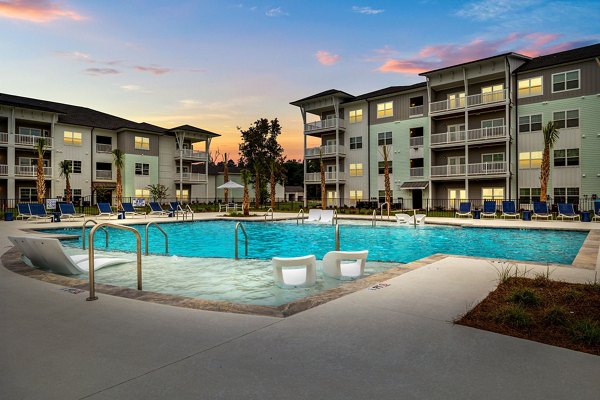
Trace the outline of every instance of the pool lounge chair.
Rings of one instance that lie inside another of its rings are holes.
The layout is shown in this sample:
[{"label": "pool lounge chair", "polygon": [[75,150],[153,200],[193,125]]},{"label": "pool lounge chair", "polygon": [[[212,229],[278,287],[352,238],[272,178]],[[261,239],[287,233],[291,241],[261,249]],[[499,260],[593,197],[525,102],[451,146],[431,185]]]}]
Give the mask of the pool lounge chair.
[{"label": "pool lounge chair", "polygon": [[149,205],[151,207],[151,211],[147,214],[150,216],[161,216],[166,217],[170,216],[170,212],[163,210],[161,206],[158,202],[150,202]]},{"label": "pool lounge chair", "polygon": [[223,211],[227,212],[240,210],[242,209],[242,205],[231,202],[229,203],[219,203],[219,212],[223,212]]},{"label": "pool lounge chair", "polygon": [[[346,251],[331,251],[326,254],[323,259],[323,273],[328,276],[340,280],[352,280],[357,278],[364,274],[365,265],[368,254],[368,250],[354,252]],[[342,261],[352,261],[346,263]]]},{"label": "pool lounge chair", "polygon": [[185,206],[185,209],[178,200],[174,202],[170,202],[170,209],[169,211],[174,213],[174,215],[181,215],[185,217],[189,214],[193,217],[193,212],[189,206],[189,205]]},{"label": "pool lounge chair", "polygon": [[274,282],[279,287],[284,289],[289,288],[304,287],[313,286],[316,282],[316,258],[313,254],[307,256],[288,258],[273,257],[272,261]]},{"label": "pool lounge chair", "polygon": [[396,222],[401,225],[403,225],[408,224],[411,218],[412,217],[408,214],[402,213],[397,213],[396,215],[395,213]]},{"label": "pool lounge chair", "polygon": [[309,209],[309,211],[308,216],[306,221],[309,222],[318,222],[321,218],[321,211],[323,210],[317,209]]},{"label": "pool lounge chair", "polygon": [[332,223],[333,225],[334,215],[334,210],[321,210],[321,214],[319,222],[322,223]]},{"label": "pool lounge chair", "polygon": [[69,219],[84,218],[86,214],[78,213],[77,213],[73,204],[74,203],[59,203],[60,217],[62,219]]},{"label": "pool lounge chair", "polygon": [[423,225],[425,224],[426,214],[415,214],[414,216],[410,216],[409,220],[407,224],[408,225]]},{"label": "pool lounge chair", "polygon": [[592,220],[593,221],[597,220],[595,219],[600,219],[600,201],[595,201],[594,204],[594,214]]},{"label": "pool lounge chair", "polygon": [[473,218],[473,215],[471,211],[471,203],[469,202],[461,202],[459,206],[459,209],[455,214],[456,217],[464,217]]},{"label": "pool lounge chair", "polygon": [[497,205],[495,201],[484,201],[484,204],[483,209],[480,214],[481,219],[482,218],[489,217],[496,218],[496,211]]},{"label": "pool lounge chair", "polygon": [[44,205],[37,203],[30,203],[29,206],[29,210],[30,208],[31,215],[28,220],[31,221],[42,221],[46,220],[51,221],[53,220],[53,216],[47,214]]},{"label": "pool lounge chair", "polygon": [[99,212],[98,217],[105,216],[109,217],[107,218],[109,219],[113,216],[117,217],[117,213],[114,213],[110,204],[108,203],[97,203],[97,205]]},{"label": "pool lounge chair", "polygon": [[568,219],[574,220],[576,219],[580,221],[580,215],[576,213],[575,214],[574,208],[572,203],[559,203],[558,206],[558,214],[556,219],[560,219],[563,220],[566,218],[570,218]]},{"label": "pool lounge chair", "polygon": [[130,203],[121,203],[121,211],[124,212],[125,216],[132,216],[130,217],[142,216],[146,219],[146,213],[144,212],[139,212],[134,208],[133,204],[129,202]]},{"label": "pool lounge chair", "polygon": [[[71,275],[85,273],[89,272],[89,258],[85,256],[76,257],[67,255],[64,250],[58,239],[27,236],[9,236],[9,240],[21,251],[23,255],[29,259],[33,265],[39,268],[48,269],[60,274]],[[121,258],[99,257],[94,259],[94,271],[107,266],[131,262]]]},{"label": "pool lounge chair", "polygon": [[28,219],[31,217],[31,213],[30,208],[28,203],[18,203],[17,206],[18,215],[17,215],[16,219]]},{"label": "pool lounge chair", "polygon": [[518,214],[516,211],[515,201],[503,201],[502,204],[502,215],[501,215],[504,219],[508,217],[511,218],[520,218],[519,212]]},{"label": "pool lounge chair", "polygon": [[536,201],[538,202],[533,202],[533,213],[532,218],[535,219],[543,218],[552,220],[552,216],[548,209],[548,206],[546,202]]}]

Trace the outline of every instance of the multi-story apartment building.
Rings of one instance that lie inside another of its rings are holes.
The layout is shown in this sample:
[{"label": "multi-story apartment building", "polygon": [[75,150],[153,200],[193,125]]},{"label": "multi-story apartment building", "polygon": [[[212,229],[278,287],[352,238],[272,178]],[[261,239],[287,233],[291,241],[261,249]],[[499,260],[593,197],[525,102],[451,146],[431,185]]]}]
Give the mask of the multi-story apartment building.
[{"label": "multi-story apartment building", "polygon": [[[321,179],[309,161],[322,158],[326,168],[327,195],[330,205],[355,205],[361,201],[384,201],[383,162],[383,145],[390,154],[388,165],[392,183],[392,198],[406,207],[455,207],[460,200],[517,199],[526,204],[540,197],[539,177],[543,146],[542,128],[549,121],[554,121],[560,129],[560,137],[551,154],[551,177],[549,193],[556,201],[577,202],[600,195],[600,60],[600,44],[534,58],[508,53],[423,73],[426,81],[409,86],[395,86],[357,96],[336,90],[330,90],[290,103],[301,108],[305,137],[305,199],[315,199]],[[320,147],[307,147],[307,136],[320,138]]]},{"label": "multi-story apartment building", "polygon": [[[4,94],[0,94],[0,199],[15,199],[22,202],[37,200],[36,183],[37,154],[33,148],[42,136],[47,144],[44,159],[47,199],[65,196],[65,180],[60,177],[59,163],[65,159],[71,163],[71,185],[75,201],[83,197],[92,200],[110,200],[116,187],[116,170],[114,166],[112,151],[118,147],[124,154],[124,167],[122,171],[123,193],[124,197],[149,197],[148,185],[161,183],[167,187],[171,196],[187,201],[193,198],[209,198],[208,165],[211,140],[221,135],[188,125],[167,129],[145,123],[138,123],[83,107]],[[192,172],[192,165],[201,166],[202,173]]]}]

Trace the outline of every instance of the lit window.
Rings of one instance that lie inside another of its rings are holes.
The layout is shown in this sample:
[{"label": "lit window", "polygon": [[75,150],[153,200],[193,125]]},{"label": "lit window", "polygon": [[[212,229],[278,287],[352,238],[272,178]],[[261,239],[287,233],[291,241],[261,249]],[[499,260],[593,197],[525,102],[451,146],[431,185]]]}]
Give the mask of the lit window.
[{"label": "lit window", "polygon": [[357,123],[362,121],[362,109],[358,109],[360,110],[355,110],[349,111],[349,122],[352,123]]},{"label": "lit window", "polygon": [[149,138],[136,136],[135,139],[135,149],[145,150],[149,150],[150,146],[150,143]]},{"label": "lit window", "polygon": [[457,93],[451,94],[448,95],[448,105],[449,109],[460,108],[464,107],[465,105],[465,94],[466,93],[462,92],[461,93]]},{"label": "lit window", "polygon": [[350,198],[351,200],[360,201],[363,199],[363,191],[361,190],[351,190],[350,193]]},{"label": "lit window", "polygon": [[503,84],[499,84],[495,85],[482,87],[481,91],[482,97],[482,103],[487,103],[500,101],[504,100],[504,88]]},{"label": "lit window", "polygon": [[363,176],[363,164],[361,163],[358,163],[354,164],[350,164],[349,168],[350,170],[350,176]]},{"label": "lit window", "polygon": [[536,114],[538,115],[522,116],[519,117],[519,132],[521,133],[538,131],[542,131],[542,114]]},{"label": "lit window", "polygon": [[82,145],[82,133],[78,132],[73,132],[65,131],[64,134],[64,144],[69,145],[78,145],[78,146]]},{"label": "lit window", "polygon": [[188,189],[182,189],[184,190],[182,192],[183,196],[180,195],[180,191],[178,188],[176,191],[176,196],[178,199],[185,198],[183,199],[188,199],[189,193]]},{"label": "lit window", "polygon": [[393,116],[393,101],[388,101],[390,102],[386,102],[377,104],[377,118],[382,118],[389,117]]},{"label": "lit window", "polygon": [[362,147],[362,137],[350,137],[350,149],[361,149]]},{"label": "lit window", "polygon": [[573,128],[579,126],[579,110],[569,110],[567,111],[561,111],[553,113],[553,119],[556,129],[567,128]]},{"label": "lit window", "polygon": [[138,198],[144,198],[148,199],[150,196],[150,190],[148,189],[136,189],[135,192],[135,197]]},{"label": "lit window", "polygon": [[543,155],[542,151],[535,151],[533,152],[523,152],[519,153],[519,168],[524,169],[539,168],[541,165]]},{"label": "lit window", "polygon": [[554,74],[552,76],[552,91],[557,92],[580,89],[579,88],[580,70]]},{"label": "lit window", "polygon": [[482,188],[482,198],[485,200],[503,200],[504,198],[504,188],[500,188],[496,187],[497,188]]},{"label": "lit window", "polygon": [[[385,168],[385,162],[383,161],[379,161],[378,164],[378,174],[384,174]],[[388,173],[392,174],[392,161],[390,160],[389,159],[387,163],[388,167]]]},{"label": "lit window", "polygon": [[554,150],[554,167],[571,166],[579,166],[579,148],[574,149],[566,149]]},{"label": "lit window", "polygon": [[543,94],[543,86],[542,84],[543,80],[541,76],[539,77],[535,77],[527,79],[519,80],[518,83],[518,98],[527,97],[541,95]]},{"label": "lit window", "polygon": [[391,145],[392,143],[392,132],[380,132],[382,133],[378,133],[378,145],[380,146],[387,145]]},{"label": "lit window", "polygon": [[149,175],[149,164],[141,163],[135,163],[135,175]]}]

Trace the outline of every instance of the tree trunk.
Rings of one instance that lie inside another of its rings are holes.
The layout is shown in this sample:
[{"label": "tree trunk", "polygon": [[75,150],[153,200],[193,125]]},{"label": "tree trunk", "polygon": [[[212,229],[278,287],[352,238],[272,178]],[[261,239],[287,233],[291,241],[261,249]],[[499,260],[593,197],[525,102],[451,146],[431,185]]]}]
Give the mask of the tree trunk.
[{"label": "tree trunk", "polygon": [[116,187],[116,202],[115,206],[119,209],[121,208],[122,198],[122,182],[121,169],[117,167],[116,176],[116,181],[117,179]]},{"label": "tree trunk", "polygon": [[543,153],[540,175],[540,201],[547,202],[547,187],[549,178],[550,170],[550,149],[548,145],[545,145]]},{"label": "tree trunk", "polygon": [[69,175],[66,175],[66,202],[69,202],[70,204],[72,197],[71,192],[71,188]]},{"label": "tree trunk", "polygon": [[244,216],[249,216],[249,202],[250,204],[248,185],[246,184],[244,184],[243,197],[243,212]]},{"label": "tree trunk", "polygon": [[36,173],[37,177],[36,185],[38,201],[40,204],[44,204],[45,200],[45,179],[43,163],[43,155],[39,154],[37,162],[37,169]]},{"label": "tree trunk", "polygon": [[276,188],[276,183],[275,170],[273,169],[271,170],[270,183],[270,195],[271,207],[274,211],[275,208],[276,198],[276,192],[275,194]]},{"label": "tree trunk", "polygon": [[260,206],[260,174],[258,168],[255,168],[255,207],[257,210]]}]

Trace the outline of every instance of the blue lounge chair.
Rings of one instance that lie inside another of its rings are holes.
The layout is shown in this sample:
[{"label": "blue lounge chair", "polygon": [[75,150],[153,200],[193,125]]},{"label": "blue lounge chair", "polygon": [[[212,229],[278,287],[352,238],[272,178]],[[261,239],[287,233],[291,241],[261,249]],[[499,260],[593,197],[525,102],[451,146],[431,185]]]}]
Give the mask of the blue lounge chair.
[{"label": "blue lounge chair", "polygon": [[594,204],[594,215],[592,219],[592,221],[595,221],[596,219],[600,219],[600,201],[595,201]]},{"label": "blue lounge chair", "polygon": [[482,218],[487,217],[491,217],[496,218],[496,207],[497,209],[496,201],[484,201],[484,206],[482,211],[480,215],[481,217]]},{"label": "blue lounge chair", "polygon": [[122,210],[125,214],[126,216],[129,215],[133,217],[138,216],[144,216],[145,219],[146,217],[146,213],[144,212],[140,212],[136,211],[132,203],[128,203],[123,202],[121,205]]},{"label": "blue lounge chair", "polygon": [[552,216],[548,209],[548,206],[546,202],[543,202],[539,201],[537,202],[533,202],[533,213],[532,218],[537,219],[539,218],[552,219]]},{"label": "blue lounge chair", "polygon": [[163,210],[161,206],[158,202],[150,202],[149,204],[151,208],[151,211],[147,214],[150,216],[163,216],[167,217],[171,214],[167,211]]},{"label": "blue lounge chair", "polygon": [[184,208],[179,201],[173,201],[175,202],[170,202],[170,207],[169,211],[173,213],[175,214],[173,215],[178,215],[180,214],[184,216],[184,217],[190,214],[193,216],[193,212],[189,206],[189,205]]},{"label": "blue lounge chair", "polygon": [[559,203],[558,206],[558,212],[557,219],[565,220],[563,219],[568,218],[574,220],[576,219],[580,221],[580,215],[576,213],[575,214],[574,208],[572,203]]},{"label": "blue lounge chair", "polygon": [[44,205],[37,203],[30,203],[29,206],[29,210],[30,208],[31,215],[28,220],[33,221],[47,220],[51,221],[53,218],[53,216],[47,214]]},{"label": "blue lounge chair", "polygon": [[520,216],[518,212],[517,214],[515,203],[514,201],[503,201],[502,204],[502,215],[501,215],[504,219],[508,217],[520,218]]},{"label": "blue lounge chair", "polygon": [[107,216],[109,220],[112,216],[118,217],[117,216],[117,214],[113,212],[111,205],[108,203],[97,203],[97,205],[99,212],[98,217],[103,216]]},{"label": "blue lounge chair", "polygon": [[17,219],[21,218],[22,219],[28,219],[31,217],[31,213],[30,208],[28,203],[18,203],[17,206],[18,214],[16,218]]},{"label": "blue lounge chair", "polygon": [[471,203],[469,202],[461,202],[459,206],[459,210],[456,213],[456,217],[468,217],[472,219],[473,215],[471,211]]},{"label": "blue lounge chair", "polygon": [[61,218],[67,219],[84,218],[85,214],[80,213],[76,213],[73,203],[59,203],[60,217]]}]

